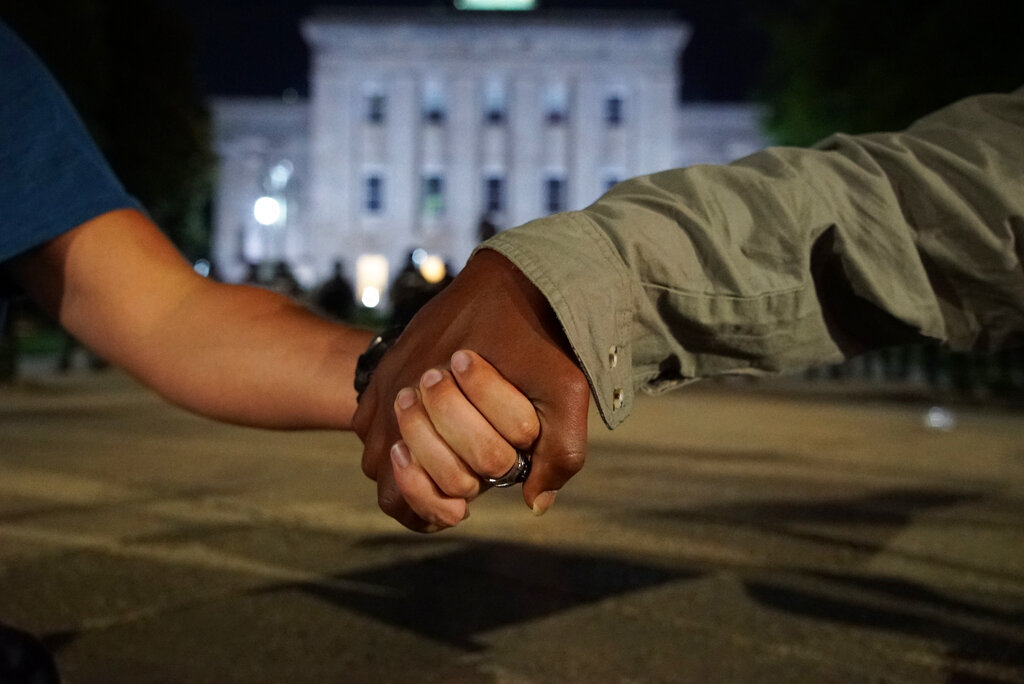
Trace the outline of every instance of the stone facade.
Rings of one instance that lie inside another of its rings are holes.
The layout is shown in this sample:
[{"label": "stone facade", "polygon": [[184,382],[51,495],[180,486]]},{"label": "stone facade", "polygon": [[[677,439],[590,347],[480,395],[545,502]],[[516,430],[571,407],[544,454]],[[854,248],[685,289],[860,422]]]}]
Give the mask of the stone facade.
[{"label": "stone facade", "polygon": [[[302,30],[311,50],[311,95],[308,103],[214,102],[217,141],[222,167],[215,226],[217,267],[228,279],[237,279],[252,259],[288,261],[302,283],[310,285],[329,274],[335,261],[342,261],[350,275],[357,275],[361,256],[389,265],[384,280],[398,272],[412,248],[422,248],[458,269],[477,243],[483,218],[501,229],[558,211],[586,207],[615,182],[636,175],[690,163],[725,162],[763,146],[757,127],[758,108],[748,105],[679,106],[679,57],[689,38],[689,27],[661,16],[515,13],[383,12],[322,14],[305,22]],[[263,226],[253,218],[252,205],[260,195],[276,196],[288,210],[273,225]],[[291,172],[284,186],[274,185],[283,163]]]},{"label": "stone facade", "polygon": [[[279,261],[290,263],[301,280],[311,283],[319,278],[307,256],[309,252],[307,213],[313,202],[307,191],[309,174],[308,156],[310,145],[308,118],[309,110],[306,103],[256,98],[217,98],[212,103],[215,150],[220,160],[214,202],[212,247],[214,263],[222,278],[234,282],[246,279],[250,265]],[[282,205],[282,217],[270,225],[262,225],[255,218],[253,208],[257,199],[265,196],[274,197]]]}]

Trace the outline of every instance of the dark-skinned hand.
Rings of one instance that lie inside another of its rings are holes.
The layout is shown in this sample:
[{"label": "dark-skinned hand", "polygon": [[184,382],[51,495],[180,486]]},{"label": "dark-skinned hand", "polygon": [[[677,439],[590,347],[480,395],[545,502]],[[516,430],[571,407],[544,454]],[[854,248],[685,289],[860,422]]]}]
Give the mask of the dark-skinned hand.
[{"label": "dark-skinned hand", "polygon": [[[582,467],[586,451],[589,388],[550,305],[536,287],[507,259],[493,250],[480,250],[450,285],[423,307],[381,361],[361,399],[354,420],[354,429],[364,442],[363,471],[377,483],[380,509],[413,531],[433,531],[455,525],[466,516],[466,503],[482,491],[481,477],[502,475],[514,464],[516,448],[532,453],[532,468],[523,488],[524,503],[539,515],[550,507],[558,490]],[[395,477],[398,472],[415,505],[407,501]],[[519,392],[532,404],[532,412],[521,400]],[[487,426],[476,419],[485,416]]]}]

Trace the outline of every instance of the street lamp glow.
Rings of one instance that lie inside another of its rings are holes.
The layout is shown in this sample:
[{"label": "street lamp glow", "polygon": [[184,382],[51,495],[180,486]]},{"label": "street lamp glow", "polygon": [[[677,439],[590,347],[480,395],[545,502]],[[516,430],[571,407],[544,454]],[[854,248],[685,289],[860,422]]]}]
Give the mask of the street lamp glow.
[{"label": "street lamp glow", "polygon": [[356,259],[356,290],[363,305],[369,308],[375,308],[380,305],[382,297],[388,282],[388,261],[385,255],[379,254],[365,254]]},{"label": "street lamp glow", "polygon": [[361,297],[361,302],[365,307],[372,308],[376,308],[380,302],[380,292],[376,287],[368,286],[363,291]]},{"label": "street lamp glow", "polygon": [[253,208],[253,215],[257,222],[265,226],[276,224],[281,217],[281,203],[273,197],[263,196],[255,201]]},{"label": "street lamp glow", "polygon": [[283,160],[273,167],[269,173],[269,178],[272,185],[275,190],[279,190],[285,187],[290,179],[295,168],[289,160]]},{"label": "street lamp glow", "polygon": [[429,255],[424,258],[420,264],[419,269],[422,276],[428,283],[435,284],[441,282],[444,278],[446,274],[446,268],[443,260],[438,255]]}]

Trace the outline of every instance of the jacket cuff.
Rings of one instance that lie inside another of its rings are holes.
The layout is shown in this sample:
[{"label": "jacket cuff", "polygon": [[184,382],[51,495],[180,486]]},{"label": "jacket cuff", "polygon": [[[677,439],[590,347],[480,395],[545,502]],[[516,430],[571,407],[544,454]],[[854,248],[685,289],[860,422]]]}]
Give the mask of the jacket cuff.
[{"label": "jacket cuff", "polygon": [[632,347],[629,333],[633,316],[632,280],[627,269],[605,233],[580,212],[568,212],[540,219],[501,233],[481,245],[478,249],[493,249],[507,258],[528,277],[550,303],[576,355],[578,362],[586,377],[603,421],[611,429],[619,425],[631,412],[635,397],[632,375]]}]

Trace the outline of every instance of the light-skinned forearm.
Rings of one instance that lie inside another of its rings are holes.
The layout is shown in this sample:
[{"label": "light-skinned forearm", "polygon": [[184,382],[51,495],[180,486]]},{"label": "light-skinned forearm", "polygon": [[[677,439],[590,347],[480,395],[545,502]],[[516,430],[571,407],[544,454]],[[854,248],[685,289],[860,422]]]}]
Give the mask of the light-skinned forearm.
[{"label": "light-skinned forearm", "polygon": [[286,297],[259,288],[204,282],[183,299],[179,310],[127,352],[125,367],[143,382],[174,403],[213,418],[241,424],[277,428],[330,428],[349,429],[357,401],[352,383],[356,358],[366,347],[372,333],[348,328],[320,319]]},{"label": "light-skinned forearm", "polygon": [[223,421],[270,428],[349,428],[356,404],[352,382],[356,357],[364,350],[372,333],[335,324],[315,316],[288,298],[260,288],[220,284],[198,276],[147,218],[136,211],[115,211],[92,220],[15,262],[11,272],[32,296],[82,342],[172,402],[194,412]]}]

